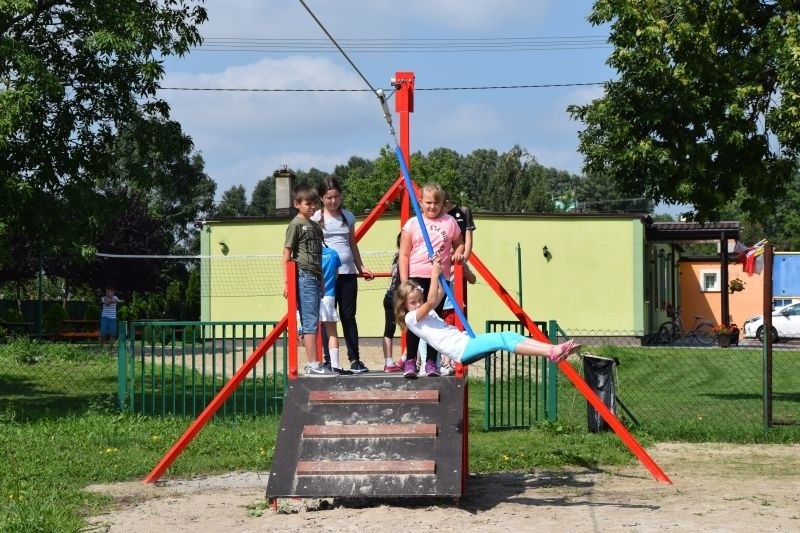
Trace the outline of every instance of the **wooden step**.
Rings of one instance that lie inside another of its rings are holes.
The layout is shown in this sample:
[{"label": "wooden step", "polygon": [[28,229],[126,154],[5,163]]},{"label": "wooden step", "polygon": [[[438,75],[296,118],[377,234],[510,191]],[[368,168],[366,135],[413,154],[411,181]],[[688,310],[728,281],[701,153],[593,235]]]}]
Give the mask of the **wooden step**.
[{"label": "wooden step", "polygon": [[368,390],[336,391],[315,390],[309,392],[309,403],[325,404],[338,403],[343,404],[406,403],[437,403],[439,399],[439,390],[415,390],[399,391],[395,390],[381,391]]},{"label": "wooden step", "polygon": [[296,471],[297,476],[330,475],[351,475],[384,474],[406,475],[410,474],[419,475],[435,475],[435,461],[429,460],[408,460],[406,461],[298,461]]},{"label": "wooden step", "polygon": [[392,438],[413,437],[428,438],[437,436],[437,424],[351,424],[345,425],[340,424],[336,425],[304,425],[302,437],[307,439],[316,438],[341,438],[388,437]]}]

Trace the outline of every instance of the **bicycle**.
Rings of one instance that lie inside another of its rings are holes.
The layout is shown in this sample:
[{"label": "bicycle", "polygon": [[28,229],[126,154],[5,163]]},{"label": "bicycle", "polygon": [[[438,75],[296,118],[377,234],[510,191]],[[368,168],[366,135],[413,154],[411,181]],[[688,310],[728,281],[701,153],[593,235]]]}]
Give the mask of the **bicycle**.
[{"label": "bicycle", "polygon": [[679,306],[676,311],[671,305],[667,305],[667,314],[672,320],[662,323],[657,330],[657,338],[660,344],[670,344],[683,337],[690,338],[695,338],[701,345],[709,345],[715,342],[715,335],[712,333],[713,323],[707,320],[703,320],[701,316],[695,316],[695,322],[692,330],[687,330],[684,325],[681,315],[682,308]]}]

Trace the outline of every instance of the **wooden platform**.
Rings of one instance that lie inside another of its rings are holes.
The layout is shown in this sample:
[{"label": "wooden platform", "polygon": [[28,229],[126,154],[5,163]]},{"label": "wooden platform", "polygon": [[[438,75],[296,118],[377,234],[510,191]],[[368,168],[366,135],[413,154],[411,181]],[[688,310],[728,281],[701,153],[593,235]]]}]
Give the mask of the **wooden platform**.
[{"label": "wooden platform", "polygon": [[372,374],[331,378],[302,378],[289,383],[266,496],[272,500],[282,497],[388,497],[437,496],[460,498],[462,490],[462,466],[465,380],[450,377],[410,380],[394,375]]}]

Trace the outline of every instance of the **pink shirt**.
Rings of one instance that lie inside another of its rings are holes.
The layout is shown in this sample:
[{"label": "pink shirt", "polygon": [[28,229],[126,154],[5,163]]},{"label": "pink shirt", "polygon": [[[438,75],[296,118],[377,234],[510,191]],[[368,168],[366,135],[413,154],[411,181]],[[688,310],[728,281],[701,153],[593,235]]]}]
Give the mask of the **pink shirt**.
[{"label": "pink shirt", "polygon": [[[435,253],[439,252],[441,259],[442,272],[447,280],[451,274],[451,255],[453,247],[453,241],[459,237],[461,233],[456,220],[448,214],[444,214],[436,219],[425,218],[425,225]],[[411,237],[411,250],[409,260],[409,277],[431,278],[431,265],[423,236],[417,218],[415,217],[408,220],[401,231],[408,232]]]}]

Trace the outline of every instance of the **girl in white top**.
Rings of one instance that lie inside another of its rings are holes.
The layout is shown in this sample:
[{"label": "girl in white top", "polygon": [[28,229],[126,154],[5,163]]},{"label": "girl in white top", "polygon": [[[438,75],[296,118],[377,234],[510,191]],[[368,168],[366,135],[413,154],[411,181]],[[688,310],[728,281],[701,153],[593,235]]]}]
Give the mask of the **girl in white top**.
[{"label": "girl in white top", "polygon": [[[502,350],[525,356],[542,356],[554,363],[559,363],[580,349],[581,345],[571,340],[561,344],[553,345],[525,337],[515,332],[510,331],[480,334],[473,338],[451,325],[445,322],[433,311],[445,294],[439,283],[439,275],[441,271],[441,261],[437,253],[432,259],[431,284],[427,299],[423,300],[423,289],[411,281],[402,282],[395,292],[395,314],[398,325],[403,329],[408,329],[439,351],[447,354],[454,360],[466,365],[486,357],[489,353]],[[406,372],[405,377],[415,378],[417,374],[411,375]]]},{"label": "girl in white top", "polygon": [[[325,244],[337,252],[341,261],[335,286],[335,301],[341,321],[351,372],[363,373],[368,371],[367,367],[360,361],[358,328],[356,319],[357,307],[358,276],[363,275],[366,280],[373,280],[373,274],[363,263],[355,237],[355,215],[342,207],[342,188],[335,176],[328,176],[318,185],[318,191],[323,207],[310,218],[319,224],[323,232]],[[327,340],[323,343],[326,363],[331,363]]]}]

